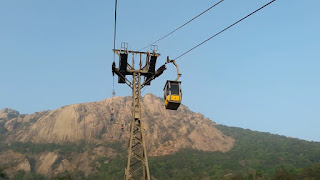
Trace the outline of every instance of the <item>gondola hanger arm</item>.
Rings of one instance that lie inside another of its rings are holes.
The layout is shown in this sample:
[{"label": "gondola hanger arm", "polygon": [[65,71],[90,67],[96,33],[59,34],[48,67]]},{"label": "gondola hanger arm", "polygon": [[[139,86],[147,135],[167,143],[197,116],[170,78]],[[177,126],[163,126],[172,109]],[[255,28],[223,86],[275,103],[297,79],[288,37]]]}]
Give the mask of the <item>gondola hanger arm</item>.
[{"label": "gondola hanger arm", "polygon": [[179,81],[177,80],[183,75],[181,74],[180,73],[179,67],[175,60],[171,60],[170,61],[169,56],[167,56],[167,62],[164,64],[172,63],[176,66],[177,70],[177,79],[176,77],[175,81]]}]

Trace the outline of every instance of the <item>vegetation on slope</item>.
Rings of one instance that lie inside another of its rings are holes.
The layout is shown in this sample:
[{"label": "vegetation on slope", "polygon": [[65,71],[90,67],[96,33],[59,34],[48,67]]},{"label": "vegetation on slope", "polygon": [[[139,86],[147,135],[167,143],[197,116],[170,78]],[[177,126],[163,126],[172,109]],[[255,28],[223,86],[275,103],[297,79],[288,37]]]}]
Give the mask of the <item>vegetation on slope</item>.
[{"label": "vegetation on slope", "polygon": [[[199,179],[203,178],[216,179],[221,179],[224,177],[249,178],[262,178],[271,179],[276,178],[276,175],[287,173],[293,179],[301,179],[302,175],[320,179],[320,175],[313,172],[320,171],[320,167],[316,163],[320,163],[320,143],[294,139],[268,133],[264,133],[243,129],[218,125],[217,127],[225,134],[233,137],[236,141],[235,145],[232,150],[226,153],[214,152],[205,152],[190,150],[185,150],[170,156],[156,157],[150,159],[150,165],[152,174],[159,179]],[[305,167],[313,167],[313,171],[303,169]]]},{"label": "vegetation on slope", "polygon": [[[267,133],[264,133],[238,128],[219,125],[217,127],[225,134],[233,137],[236,141],[235,145],[232,150],[226,153],[218,152],[208,152],[186,149],[171,155],[155,157],[149,157],[149,165],[151,175],[159,180],[184,179],[246,179],[320,179],[320,143],[316,142],[310,142]],[[118,156],[114,158],[102,157],[96,158],[92,164],[97,170],[86,178],[82,172],[64,172],[51,179],[122,179],[124,171],[126,152],[121,143],[117,144],[107,145],[117,150]],[[35,145],[24,143],[14,143],[9,147],[13,150],[24,154],[35,153],[45,151],[59,151],[59,153],[67,155],[75,151],[81,152],[96,145],[90,144],[79,144],[76,146],[64,146],[51,144],[43,145]],[[16,173],[15,179],[23,177],[33,177],[33,179],[45,179],[45,177],[34,174],[36,172],[26,173],[20,171]],[[2,146],[1,148],[10,148]]]}]

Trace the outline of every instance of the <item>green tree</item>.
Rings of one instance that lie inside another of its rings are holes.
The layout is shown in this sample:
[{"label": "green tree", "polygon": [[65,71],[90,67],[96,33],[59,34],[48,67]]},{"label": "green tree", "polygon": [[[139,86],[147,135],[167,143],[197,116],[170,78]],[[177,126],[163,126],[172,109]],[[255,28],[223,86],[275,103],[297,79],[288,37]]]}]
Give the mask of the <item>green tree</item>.
[{"label": "green tree", "polygon": [[0,167],[0,179],[9,179],[7,175],[6,175],[4,171],[5,169],[6,168]]},{"label": "green tree", "polygon": [[251,174],[248,175],[248,180],[254,180],[254,176]]},{"label": "green tree", "polygon": [[24,172],[26,171],[20,170],[18,171],[17,171],[12,179],[13,180],[22,180],[24,177],[26,173]]},{"label": "green tree", "polygon": [[283,168],[281,169],[276,171],[275,176],[274,174],[273,180],[291,180],[293,179],[292,175],[291,175]]},{"label": "green tree", "polygon": [[262,179],[262,172],[259,170],[257,170],[255,176],[256,179]]}]

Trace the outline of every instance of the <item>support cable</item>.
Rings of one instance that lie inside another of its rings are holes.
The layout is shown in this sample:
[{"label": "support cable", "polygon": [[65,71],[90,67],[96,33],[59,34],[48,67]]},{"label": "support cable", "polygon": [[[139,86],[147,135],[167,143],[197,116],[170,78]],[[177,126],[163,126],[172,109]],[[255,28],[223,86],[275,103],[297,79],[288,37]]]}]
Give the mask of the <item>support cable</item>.
[{"label": "support cable", "polygon": [[[249,17],[259,11],[276,1],[277,0],[273,0],[271,1],[258,9],[246,16],[229,26],[221,31],[214,35],[197,45],[187,51],[175,58],[172,60],[176,60],[181,57],[185,55],[198,47],[215,37],[232,27]],[[152,79],[156,78],[154,74],[150,79],[150,80],[154,80]],[[147,87],[145,86],[146,82],[144,82],[144,85],[143,83],[142,88],[143,88]],[[166,61],[166,63],[164,65],[168,63]]]},{"label": "support cable", "polygon": [[[117,0],[115,0],[115,14],[114,29],[114,44],[113,42],[114,48],[112,49],[115,49],[116,43],[116,28],[117,12]],[[112,97],[116,96],[115,95],[115,91],[114,80],[115,76],[114,78],[114,72],[113,74],[113,84]],[[113,64],[115,64],[115,51],[113,54]],[[113,97],[112,100],[113,101]],[[113,102],[111,103],[113,104]]]},{"label": "support cable", "polygon": [[141,50],[145,49],[150,46],[164,39],[175,32],[183,27],[194,20],[199,17],[203,14],[210,10],[218,5],[225,0],[221,0],[215,4],[204,11],[193,18],[187,22],[175,29],[166,35],[153,42],[145,47],[139,50],[139,51],[143,51]]},{"label": "support cable", "polygon": [[180,55],[173,59],[176,60],[181,57],[185,55],[198,47],[215,37],[219,35],[225,31],[239,23],[252,15],[266,7],[276,1],[277,0],[273,0],[271,1],[258,9],[246,16],[229,26],[221,31],[214,35],[197,45]]},{"label": "support cable", "polygon": [[[114,105],[113,100],[115,96],[116,93],[115,90],[114,80],[115,82],[114,72],[112,72],[113,76],[112,89],[112,95],[111,102],[110,117],[111,115],[110,120],[113,121],[114,119]],[[113,49],[115,49],[116,43],[116,28],[117,12],[117,0],[115,0],[115,13],[114,30],[114,39],[113,43],[114,47]],[[114,50],[113,57],[113,61],[112,66],[115,66],[115,52]]]},{"label": "support cable", "polygon": [[[115,15],[114,30],[114,48],[112,49],[115,49],[116,41],[116,26],[117,12],[117,0],[115,0]],[[115,62],[115,53],[114,51],[113,62]]]}]

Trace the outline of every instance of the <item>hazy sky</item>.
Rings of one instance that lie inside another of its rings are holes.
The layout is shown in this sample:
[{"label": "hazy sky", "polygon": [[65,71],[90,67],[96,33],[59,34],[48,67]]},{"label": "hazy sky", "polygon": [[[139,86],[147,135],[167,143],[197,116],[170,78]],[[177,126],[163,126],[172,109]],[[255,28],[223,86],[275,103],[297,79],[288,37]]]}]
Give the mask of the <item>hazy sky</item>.
[{"label": "hazy sky", "polygon": [[[182,74],[183,103],[193,111],[202,113],[217,123],[284,135],[309,140],[320,141],[320,34],[320,21],[319,0],[277,0],[275,3],[178,60]],[[36,0],[0,0],[0,109],[8,107],[24,113],[31,113],[76,103],[96,101],[111,97],[112,87],[111,64],[112,60],[114,11],[114,0],[56,0],[52,1]],[[131,50],[138,50],[187,21],[218,1],[214,0],[193,1],[189,0],[118,0],[118,15],[117,48],[121,42],[128,42]],[[226,0],[218,6],[166,39],[158,43],[160,56],[158,66],[164,62],[167,56],[174,58],[182,53],[268,2],[270,0]],[[144,93],[152,93],[162,98],[164,84],[167,79],[175,79],[175,70],[171,64],[161,77],[152,82],[152,86],[147,88]],[[116,84],[117,96],[131,96],[131,90],[125,85]]]}]

